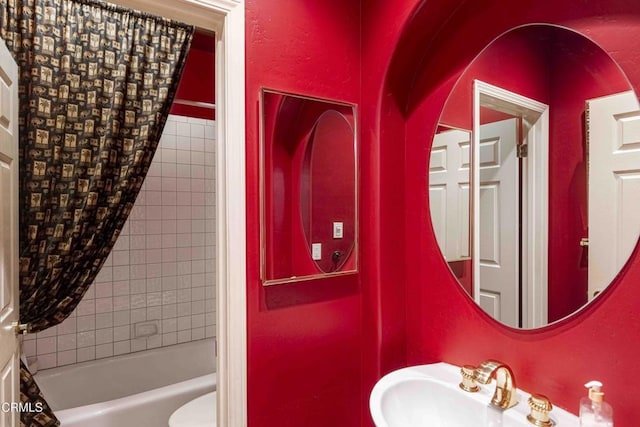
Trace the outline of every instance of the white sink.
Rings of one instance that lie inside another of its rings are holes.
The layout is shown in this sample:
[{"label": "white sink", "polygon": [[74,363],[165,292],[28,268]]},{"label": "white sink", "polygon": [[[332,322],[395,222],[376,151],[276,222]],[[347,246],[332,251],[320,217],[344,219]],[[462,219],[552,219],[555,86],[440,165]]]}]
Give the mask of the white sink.
[{"label": "white sink", "polygon": [[[462,391],[458,385],[461,379],[459,367],[444,363],[436,363],[427,365],[408,367],[391,372],[379,380],[372,391],[370,398],[370,411],[377,427],[467,427],[471,426],[482,427],[532,427],[526,418],[529,413],[528,399],[531,394],[518,390],[518,405],[505,411],[494,408],[489,403],[494,392],[495,382],[482,386],[480,391],[473,393]],[[578,427],[579,423],[577,417],[555,406],[550,415],[556,426]]]}]

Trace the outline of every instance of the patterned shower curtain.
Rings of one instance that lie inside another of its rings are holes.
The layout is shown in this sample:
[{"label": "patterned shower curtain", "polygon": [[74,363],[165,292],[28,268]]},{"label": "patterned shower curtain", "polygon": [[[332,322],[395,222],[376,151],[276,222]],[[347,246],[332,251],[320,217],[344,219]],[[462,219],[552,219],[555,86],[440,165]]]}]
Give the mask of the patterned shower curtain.
[{"label": "patterned shower curtain", "polygon": [[[20,188],[20,318],[34,333],[60,323],[74,310],[106,260],[132,208],[154,154],[171,106],[193,34],[193,27],[93,0],[0,0],[0,33],[19,65],[20,119],[20,141],[19,162]],[[33,402],[41,398],[38,388],[27,370],[23,368],[21,382],[22,400]],[[56,426],[58,422],[49,410],[39,414],[22,414],[22,424],[26,426]]]}]

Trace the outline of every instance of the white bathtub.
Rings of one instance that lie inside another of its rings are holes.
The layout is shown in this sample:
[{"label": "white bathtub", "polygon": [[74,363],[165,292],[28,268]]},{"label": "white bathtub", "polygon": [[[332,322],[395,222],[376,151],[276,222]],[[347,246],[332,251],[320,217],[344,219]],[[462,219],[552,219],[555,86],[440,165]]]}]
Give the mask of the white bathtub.
[{"label": "white bathtub", "polygon": [[62,367],[40,371],[34,376],[48,402],[61,422],[62,427],[165,427],[172,412],[190,400],[216,389],[214,343],[212,339],[203,340]]}]

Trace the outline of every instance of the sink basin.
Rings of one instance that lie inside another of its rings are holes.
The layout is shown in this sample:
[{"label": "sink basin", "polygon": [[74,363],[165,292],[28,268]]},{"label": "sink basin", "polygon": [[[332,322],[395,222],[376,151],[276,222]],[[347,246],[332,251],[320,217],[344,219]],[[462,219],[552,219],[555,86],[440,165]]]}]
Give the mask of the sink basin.
[{"label": "sink basin", "polygon": [[[483,386],[477,393],[469,393],[459,389],[460,375],[460,368],[446,363],[432,364],[408,367],[391,372],[379,380],[372,391],[370,398],[370,409],[372,417],[377,427],[467,427],[471,426],[482,427],[532,427],[526,418],[529,411],[527,400],[530,395],[518,389],[518,405],[508,410],[501,410],[489,405],[496,382]],[[556,426],[579,426],[578,417],[558,408],[554,408],[551,412],[551,417]]]}]

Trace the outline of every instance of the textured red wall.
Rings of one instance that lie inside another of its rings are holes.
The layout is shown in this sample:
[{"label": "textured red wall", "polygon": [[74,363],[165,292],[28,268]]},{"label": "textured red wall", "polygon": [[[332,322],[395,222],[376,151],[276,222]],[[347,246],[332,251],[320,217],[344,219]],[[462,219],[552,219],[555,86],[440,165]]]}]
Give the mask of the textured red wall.
[{"label": "textured red wall", "polygon": [[473,80],[477,79],[511,91],[547,104],[550,98],[549,69],[550,64],[546,53],[548,49],[538,41],[536,36],[529,31],[519,31],[502,37],[495,41],[480,54],[464,72],[455,85],[448,98],[440,119],[440,123],[465,129],[473,129]]},{"label": "textured red wall", "polygon": [[[486,317],[458,286],[440,254],[430,221],[425,173],[429,150],[428,144],[447,96],[463,69],[491,40],[510,28],[531,22],[551,22],[574,28],[590,36],[617,60],[635,88],[640,87],[640,52],[628,41],[640,38],[640,4],[630,0],[600,2],[548,0],[523,5],[504,0],[459,3],[448,0],[371,0],[363,3],[361,31],[358,2],[264,2],[248,0],[247,7],[247,166],[249,426],[355,426],[371,424],[367,406],[370,389],[381,375],[404,365],[442,360],[457,364],[476,363],[493,356],[512,365],[521,388],[546,394],[558,405],[576,413],[585,381],[594,378],[604,381],[608,400],[615,406],[617,426],[634,426],[640,415],[631,378],[640,374],[636,361],[640,348],[636,338],[640,332],[639,289],[634,284],[640,280],[640,255],[636,253],[617,281],[598,300],[570,319],[537,331],[513,331]],[[360,195],[360,275],[264,288],[259,283],[258,90],[263,86],[360,103]]]},{"label": "textured red wall", "polygon": [[[311,206],[306,235],[307,244],[318,243],[322,244],[322,259],[315,261],[324,272],[338,271],[339,267],[348,262],[355,237],[355,162],[353,144],[354,138],[352,117],[349,124],[349,115],[333,113],[317,123],[305,149],[309,158],[304,167],[310,171],[310,191],[300,194],[303,203]],[[343,223],[343,238],[333,238],[333,224],[336,220]],[[338,258],[333,257],[333,253],[340,253]]]},{"label": "textured red wall", "polygon": [[[488,358],[497,358],[511,364],[522,389],[547,394],[556,405],[577,413],[579,399],[586,394],[582,383],[593,378],[604,381],[608,399],[615,408],[617,426],[635,426],[640,416],[634,385],[627,380],[640,374],[636,361],[639,353],[640,313],[637,309],[640,290],[635,284],[640,280],[640,256],[637,252],[612,286],[596,301],[568,320],[536,331],[515,331],[499,324],[486,316],[456,283],[440,254],[430,222],[425,182],[428,150],[425,140],[430,139],[447,96],[464,67],[493,39],[510,28],[532,22],[556,23],[578,30],[593,39],[618,62],[635,88],[640,87],[640,48],[628,41],[640,38],[640,4],[632,1],[582,2],[559,0],[517,4],[504,0],[457,3],[438,0],[423,3],[415,0],[384,1],[374,0],[363,10],[363,40],[373,41],[363,44],[362,143],[373,148],[363,163],[369,163],[365,191],[371,194],[364,202],[377,215],[365,223],[363,233],[372,247],[364,248],[363,288],[365,323],[376,327],[364,330],[364,349],[374,355],[364,363],[364,392],[366,396],[378,376],[398,366],[442,360],[456,364],[477,363]],[[382,262],[385,243],[399,234],[405,235],[400,266]],[[386,180],[392,171],[402,175],[401,179]],[[394,223],[393,231],[383,225],[390,221]],[[405,194],[397,195],[399,187]]]},{"label": "textured red wall", "polygon": [[[284,105],[285,96],[265,93],[262,107],[264,135],[264,168],[272,172],[264,175],[264,185],[267,190],[264,195],[265,211],[265,221],[268,225],[264,230],[266,251],[264,255],[273,254],[265,258],[265,278],[284,278],[292,276],[292,248],[293,244],[291,236],[292,227],[291,206],[292,193],[291,186],[292,181],[291,160],[296,150],[296,144],[291,145],[282,143],[274,143],[279,137],[275,127],[280,116],[284,123],[295,116],[299,102],[298,98],[288,98],[290,102]],[[287,134],[293,130],[280,126],[280,133]],[[298,141],[296,136],[293,140]]]},{"label": "textured red wall", "polygon": [[263,288],[259,278],[259,160],[258,109],[259,89],[264,87],[360,104],[360,3],[335,0],[319,2],[264,1],[248,0],[246,4],[247,200],[247,220],[248,420],[250,427],[294,427],[359,426],[361,418],[360,405],[364,398],[361,389],[361,319],[360,276],[354,275]]},{"label": "textured red wall", "polygon": [[468,260],[456,261],[452,261],[448,262],[449,267],[463,289],[473,298],[473,290],[472,267],[473,269],[472,261],[467,259]]},{"label": "textured red wall", "polygon": [[[194,101],[215,104],[215,39],[214,35],[200,32],[195,32],[192,42],[186,61],[185,68],[176,93],[176,99],[180,100]],[[173,103],[170,113],[184,116],[214,120],[215,118],[215,110],[200,107]]]}]

